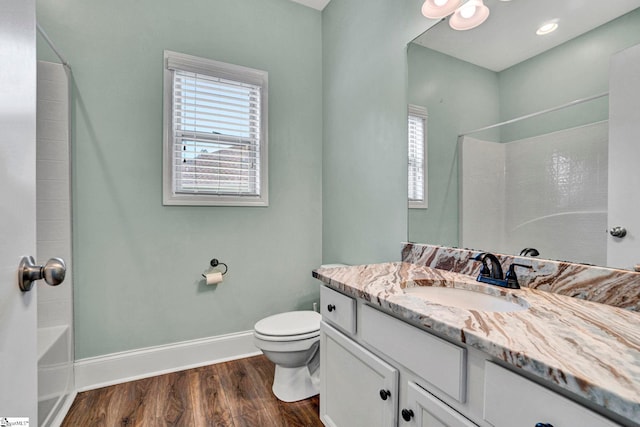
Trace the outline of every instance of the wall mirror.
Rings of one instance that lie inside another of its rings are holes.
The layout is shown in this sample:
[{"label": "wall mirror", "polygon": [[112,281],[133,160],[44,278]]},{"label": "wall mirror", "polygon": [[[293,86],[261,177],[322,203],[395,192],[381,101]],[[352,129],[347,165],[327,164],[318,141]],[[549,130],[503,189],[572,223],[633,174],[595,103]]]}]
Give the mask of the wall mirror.
[{"label": "wall mirror", "polygon": [[[408,47],[409,88],[408,103],[426,108],[428,149],[428,209],[409,209],[408,241],[462,247],[517,255],[525,248],[536,248],[542,258],[611,266],[607,259],[607,246],[612,226],[607,220],[609,107],[609,68],[611,55],[640,43],[640,0],[621,0],[613,2],[538,0],[484,0],[491,12],[487,21],[472,30],[454,31],[444,19],[411,42]],[[546,35],[536,35],[536,30],[545,23],[558,23],[556,31]],[[475,132],[480,129],[529,115],[534,117]]]}]

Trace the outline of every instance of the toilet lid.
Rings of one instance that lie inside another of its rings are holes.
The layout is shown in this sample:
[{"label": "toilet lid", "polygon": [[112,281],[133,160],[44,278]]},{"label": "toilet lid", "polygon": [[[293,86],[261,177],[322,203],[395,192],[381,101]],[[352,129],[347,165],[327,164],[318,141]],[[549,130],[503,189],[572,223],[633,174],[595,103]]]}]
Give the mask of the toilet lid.
[{"label": "toilet lid", "polygon": [[319,330],[320,326],[321,316],[319,313],[312,311],[293,311],[270,316],[257,322],[254,327],[255,331],[262,335],[279,336],[286,336],[299,335],[311,333]]}]

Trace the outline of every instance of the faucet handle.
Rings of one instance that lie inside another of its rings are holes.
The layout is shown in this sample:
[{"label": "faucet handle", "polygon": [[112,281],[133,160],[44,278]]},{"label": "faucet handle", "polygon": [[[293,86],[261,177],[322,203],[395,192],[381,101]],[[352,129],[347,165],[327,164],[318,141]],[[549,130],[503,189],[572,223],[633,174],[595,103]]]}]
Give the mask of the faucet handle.
[{"label": "faucet handle", "polygon": [[480,276],[489,277],[491,273],[485,258],[486,253],[482,252],[480,253],[474,257],[474,260],[477,261],[481,262],[481,269],[479,274]]},{"label": "faucet handle", "polygon": [[515,267],[521,267],[530,269],[534,268],[532,266],[516,263],[512,263],[509,267],[505,277],[507,281],[507,287],[514,289],[520,289],[520,286],[518,282],[517,276],[515,272]]},{"label": "faucet handle", "polygon": [[519,256],[528,256],[535,257],[540,255],[539,251],[537,249],[528,247],[519,252]]}]

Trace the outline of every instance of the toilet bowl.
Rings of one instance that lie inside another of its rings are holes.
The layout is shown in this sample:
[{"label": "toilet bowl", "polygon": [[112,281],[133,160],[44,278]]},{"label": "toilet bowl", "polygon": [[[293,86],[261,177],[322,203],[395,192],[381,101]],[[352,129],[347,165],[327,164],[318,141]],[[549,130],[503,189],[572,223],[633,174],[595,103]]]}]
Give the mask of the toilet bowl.
[{"label": "toilet bowl", "polygon": [[257,322],[254,327],[254,344],[276,365],[272,390],[275,396],[282,401],[292,402],[309,398],[319,393],[319,340],[321,315],[314,311],[293,311],[278,314],[265,318]]},{"label": "toilet bowl", "polygon": [[[287,402],[292,402],[309,398],[319,393],[319,367],[320,361],[319,344],[321,315],[314,311],[293,311],[278,314],[265,318],[257,322],[254,327],[254,343],[276,366],[272,391],[279,400]],[[324,268],[346,267],[345,264],[329,264],[320,266]]]}]

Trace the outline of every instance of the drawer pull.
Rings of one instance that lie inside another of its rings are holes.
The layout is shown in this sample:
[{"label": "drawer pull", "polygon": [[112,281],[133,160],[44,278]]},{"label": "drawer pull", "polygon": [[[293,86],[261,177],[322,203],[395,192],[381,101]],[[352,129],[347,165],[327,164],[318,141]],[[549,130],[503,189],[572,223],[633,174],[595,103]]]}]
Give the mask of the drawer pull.
[{"label": "drawer pull", "polygon": [[382,400],[387,400],[391,395],[390,391],[388,390],[381,389],[379,393]]},{"label": "drawer pull", "polygon": [[414,412],[410,409],[402,409],[401,413],[402,417],[405,421],[409,422],[414,415]]},{"label": "drawer pull", "polygon": [[553,425],[549,423],[536,423],[535,427],[553,427]]},{"label": "drawer pull", "polygon": [[336,310],[336,309],[335,305],[331,304],[330,303],[327,307],[328,311],[331,312],[335,310]]}]

